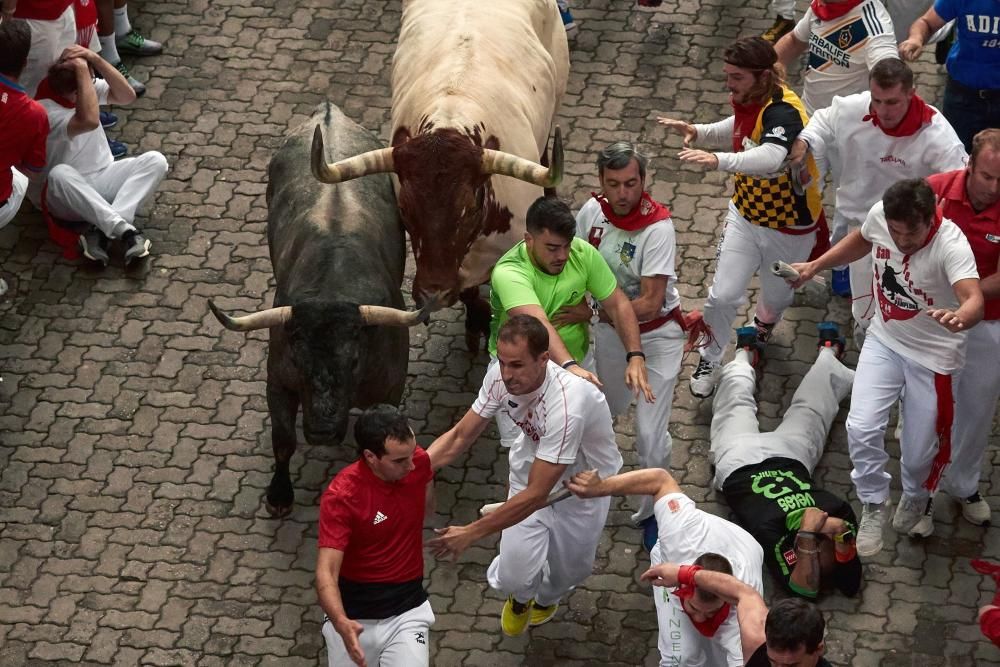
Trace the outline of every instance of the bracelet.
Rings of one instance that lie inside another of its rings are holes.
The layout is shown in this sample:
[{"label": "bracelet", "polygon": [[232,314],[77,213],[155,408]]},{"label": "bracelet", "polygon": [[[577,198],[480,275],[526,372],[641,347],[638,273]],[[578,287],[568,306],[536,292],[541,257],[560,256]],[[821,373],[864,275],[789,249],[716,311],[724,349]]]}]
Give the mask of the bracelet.
[{"label": "bracelet", "polygon": [[631,351],[626,353],[626,362],[628,363],[634,357],[639,357],[645,360],[645,356],[644,352],[640,351]]},{"label": "bracelet", "polygon": [[795,549],[797,553],[807,555],[819,555],[819,549],[812,549],[812,550],[800,548],[796,546]]},{"label": "bracelet", "polygon": [[811,538],[817,541],[820,537],[820,534],[816,532],[799,530],[797,533],[797,537]]},{"label": "bracelet", "polygon": [[577,361],[575,359],[571,359],[561,364],[562,369],[567,369],[575,365],[579,365]]}]

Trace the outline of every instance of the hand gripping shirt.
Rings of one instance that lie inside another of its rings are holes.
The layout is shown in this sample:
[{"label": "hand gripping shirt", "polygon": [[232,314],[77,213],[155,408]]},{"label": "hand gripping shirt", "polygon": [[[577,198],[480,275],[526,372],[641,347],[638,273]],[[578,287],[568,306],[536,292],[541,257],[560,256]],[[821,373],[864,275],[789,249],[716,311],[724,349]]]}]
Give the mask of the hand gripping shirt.
[{"label": "hand gripping shirt", "polygon": [[[978,272],[981,280],[996,273],[1000,258],[1000,200],[982,211],[976,212],[967,198],[966,186],[967,170],[962,169],[932,176],[926,179],[936,195],[943,217],[952,220],[966,236],[975,257]],[[984,320],[1000,320],[1000,299],[989,299],[985,301]]]},{"label": "hand gripping shirt", "polygon": [[623,463],[616,443],[610,412],[603,394],[596,386],[549,361],[542,386],[532,393],[518,396],[509,393],[501,378],[500,364],[492,364],[487,371],[479,395],[471,409],[480,416],[489,420],[502,410],[522,430],[509,450],[510,492],[515,494],[527,487],[530,469],[535,459],[568,466],[556,487],[561,488],[561,482],[570,479],[574,473],[596,468],[603,479],[616,474]]},{"label": "hand gripping shirt", "polygon": [[[498,330],[508,318],[508,310],[519,306],[536,305],[541,307],[550,321],[563,306],[579,305],[588,291],[598,302],[610,297],[617,285],[614,274],[596,249],[582,239],[573,238],[568,260],[560,274],[550,275],[536,268],[531,261],[525,242],[520,242],[503,255],[494,267],[491,277],[491,333],[488,346],[490,354],[495,356]],[[588,323],[584,322],[555,327],[572,357],[581,362],[588,351],[589,339]]]},{"label": "hand gripping shirt", "polygon": [[904,254],[896,246],[889,234],[882,202],[878,202],[872,209],[861,228],[861,235],[872,244],[871,256],[874,266],[873,292],[877,302],[877,314],[872,320],[868,332],[893,350],[935,373],[950,375],[964,366],[966,332],[953,333],[926,314],[927,309],[958,309],[959,303],[952,286],[961,279],[978,278],[974,255],[963,233],[949,220],[943,219],[938,227],[932,230],[924,246],[912,254]]},{"label": "hand gripping shirt", "polygon": [[[741,215],[750,223],[791,233],[804,233],[812,230],[822,213],[822,197],[819,173],[811,154],[807,158],[808,178],[801,195],[794,190],[790,170],[784,167],[774,174],[759,176],[738,172],[734,174],[734,191],[732,202]],[[740,151],[745,151],[765,143],[772,143],[788,150],[808,121],[808,116],[802,103],[794,92],[782,85],[763,106],[749,135],[740,138]]]},{"label": "hand gripping shirt", "polygon": [[676,250],[675,231],[671,219],[661,220],[633,232],[621,229],[613,225],[604,214],[598,201],[592,197],[580,210],[576,216],[578,237],[586,240],[598,250],[613,272],[618,284],[629,300],[635,300],[641,294],[641,281],[643,277],[665,276],[668,278],[663,305],[653,319],[663,316],[681,304],[676,285],[677,279],[675,265]]},{"label": "hand gripping shirt", "polygon": [[[773,574],[788,590],[813,598],[815,593],[796,590],[790,579],[797,557],[794,544],[804,511],[810,507],[818,507],[830,516],[844,519],[856,533],[857,519],[849,503],[826,491],[815,487],[807,469],[798,460],[777,457],[737,469],[728,476],[723,485],[723,494],[736,515],[740,525],[750,532],[763,549],[765,563]],[[833,584],[846,595],[854,595],[860,587],[862,571],[860,561],[856,557],[847,563],[838,563],[833,573]]]},{"label": "hand gripping shirt", "polygon": [[868,89],[869,70],[879,61],[886,58],[898,58],[897,46],[889,13],[878,0],[865,0],[842,16],[828,21],[820,20],[810,7],[794,29],[794,36],[799,41],[808,44],[808,68],[804,76],[803,102],[807,109],[816,110],[829,106],[834,97],[857,93]]}]

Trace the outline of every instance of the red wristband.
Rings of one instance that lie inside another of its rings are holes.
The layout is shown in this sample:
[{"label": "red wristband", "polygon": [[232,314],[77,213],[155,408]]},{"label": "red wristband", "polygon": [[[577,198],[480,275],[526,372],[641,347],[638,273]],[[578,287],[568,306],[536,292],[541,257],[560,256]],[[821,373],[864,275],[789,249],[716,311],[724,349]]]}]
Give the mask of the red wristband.
[{"label": "red wristband", "polygon": [[695,574],[703,568],[697,565],[684,565],[679,567],[678,576],[678,583],[682,586],[693,586]]}]

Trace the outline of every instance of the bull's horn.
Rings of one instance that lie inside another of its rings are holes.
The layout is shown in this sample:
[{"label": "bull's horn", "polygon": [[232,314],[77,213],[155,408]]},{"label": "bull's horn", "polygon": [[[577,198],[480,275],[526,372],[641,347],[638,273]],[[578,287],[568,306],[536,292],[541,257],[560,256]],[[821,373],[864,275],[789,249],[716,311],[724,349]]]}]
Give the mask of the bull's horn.
[{"label": "bull's horn", "polygon": [[280,325],[288,321],[292,314],[292,306],[275,307],[241,317],[232,317],[221,310],[209,299],[208,304],[213,314],[225,328],[235,331],[249,331],[267,328]]},{"label": "bull's horn", "polygon": [[437,309],[437,299],[433,298],[420,309],[415,311],[410,311],[381,306],[365,305],[358,306],[363,324],[370,326],[387,326],[410,327],[427,322],[431,312]]},{"label": "bull's horn", "polygon": [[505,152],[487,149],[483,149],[482,168],[484,173],[510,176],[546,188],[554,187],[561,181],[564,166],[563,151],[560,128],[556,125],[554,137],[551,167],[547,168],[537,163]]},{"label": "bull's horn", "polygon": [[350,180],[370,174],[392,172],[394,168],[392,148],[377,149],[330,164],[325,161],[325,149],[321,127],[317,125],[314,132],[311,153],[311,166],[312,172],[316,179],[324,183],[332,184]]}]

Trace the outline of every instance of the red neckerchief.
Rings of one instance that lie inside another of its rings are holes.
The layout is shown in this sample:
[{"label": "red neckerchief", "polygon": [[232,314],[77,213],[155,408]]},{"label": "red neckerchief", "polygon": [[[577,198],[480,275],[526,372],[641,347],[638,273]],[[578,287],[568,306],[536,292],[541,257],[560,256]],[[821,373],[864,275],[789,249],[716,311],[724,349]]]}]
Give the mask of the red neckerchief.
[{"label": "red neckerchief", "polygon": [[630,212],[623,216],[617,215],[605,197],[592,192],[592,196],[598,201],[605,216],[615,227],[631,232],[638,231],[656,222],[670,218],[670,212],[668,208],[652,199],[647,193],[643,192],[642,197],[636,207]]},{"label": "red neckerchief", "polygon": [[897,127],[889,129],[882,126],[874,109],[870,109],[868,114],[863,117],[862,122],[870,121],[887,135],[895,137],[912,136],[921,129],[923,125],[929,123],[936,112],[918,95],[914,93],[905,116]]},{"label": "red neckerchief", "polygon": [[732,142],[734,152],[741,152],[743,149],[743,138],[751,135],[761,112],[764,107],[764,103],[754,104],[741,104],[737,103],[730,98],[731,104],[734,110],[735,118],[734,128]]},{"label": "red neckerchief", "polygon": [[[728,616],[730,611],[730,604],[725,602],[716,613],[709,619],[703,622],[696,622],[687,611],[682,602],[682,608],[694,627],[705,637],[713,637],[720,626],[724,623]],[[695,593],[694,585],[686,586],[682,585],[674,589],[673,593],[682,601],[690,599]]]},{"label": "red neckerchief", "polygon": [[[940,207],[935,207],[934,217],[931,222],[930,230],[924,242],[916,252],[928,246],[931,242],[940,228],[943,220],[942,212]],[[910,253],[911,255],[915,253]]]},{"label": "red neckerchief", "polygon": [[57,94],[52,88],[48,78],[46,77],[39,83],[36,94],[35,99],[39,101],[46,99],[50,99],[66,109],[75,109],[75,103]]},{"label": "red neckerchief", "polygon": [[840,3],[829,3],[822,0],[812,0],[810,7],[816,17],[823,21],[828,21],[836,19],[846,14],[852,9],[860,4],[864,0],[850,0]]}]

